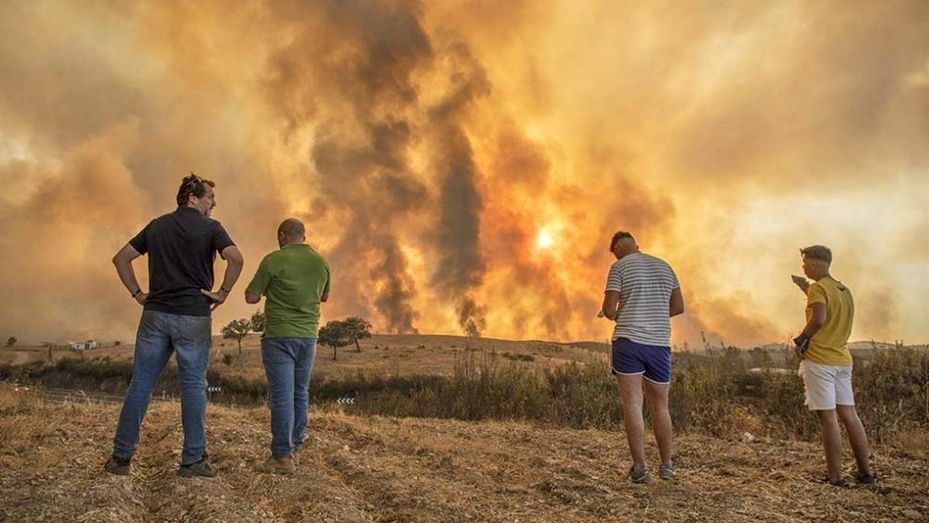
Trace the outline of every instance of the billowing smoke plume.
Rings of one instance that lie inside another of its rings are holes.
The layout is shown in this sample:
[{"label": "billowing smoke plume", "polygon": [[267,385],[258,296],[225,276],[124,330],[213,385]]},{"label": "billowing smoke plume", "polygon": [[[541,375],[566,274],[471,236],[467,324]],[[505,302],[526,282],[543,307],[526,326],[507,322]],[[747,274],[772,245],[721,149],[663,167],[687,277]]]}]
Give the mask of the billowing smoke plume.
[{"label": "billowing smoke plume", "polygon": [[461,123],[475,99],[488,93],[489,85],[481,69],[463,44],[452,45],[449,59],[452,64],[451,76],[454,80],[449,93],[438,105],[430,110],[430,127],[434,134],[430,149],[433,153],[432,167],[440,174],[439,220],[434,239],[440,256],[432,280],[443,297],[457,301],[456,309],[460,326],[470,336],[478,336],[486,324],[483,318],[484,310],[475,300],[471,292],[481,284],[485,267],[480,251],[479,238],[482,200],[476,185],[476,168],[471,145]]},{"label": "billowing smoke plume", "polygon": [[[475,186],[475,170],[470,143],[463,129],[472,101],[489,90],[488,82],[463,43],[434,46],[422,26],[418,3],[332,2],[307,6],[286,12],[296,36],[287,47],[273,56],[274,72],[267,91],[269,102],[278,106],[284,137],[312,134],[312,177],[307,181],[318,184],[313,219],[330,213],[344,220],[340,239],[332,252],[333,263],[351,277],[341,279],[349,296],[344,302],[363,311],[371,304],[384,317],[385,331],[415,332],[416,313],[411,304],[417,289],[397,232],[414,228],[430,206],[439,208],[435,231],[425,233],[426,247],[439,251],[439,261],[431,281],[442,298],[453,299],[464,331],[479,336],[481,308],[469,292],[480,284],[484,269],[478,241],[481,198]],[[422,99],[415,75],[445,74],[452,80],[436,101]],[[428,174],[410,164],[415,143],[428,143]],[[302,23],[308,18],[323,18],[326,32],[321,36],[319,25]],[[424,184],[432,179],[439,185],[432,195]],[[339,111],[329,111],[325,106],[335,106]]]},{"label": "billowing smoke plume", "polygon": [[[409,116],[418,113],[418,98],[411,74],[434,59],[430,42],[421,25],[416,4],[324,2],[294,5],[283,13],[281,23],[293,30],[293,41],[273,56],[272,80],[266,90],[267,101],[278,109],[282,136],[295,140],[304,135],[310,136],[311,175],[305,178],[314,203],[309,222],[315,223],[326,214],[339,217],[340,239],[329,255],[341,288],[344,306],[366,313],[372,304],[383,318],[382,330],[393,332],[417,332],[414,323],[416,316],[410,301],[416,294],[415,283],[395,232],[411,226],[428,195],[420,174],[410,165],[410,148],[418,131]],[[310,18],[321,22],[311,24],[303,23]]]},{"label": "billowing smoke plume", "polygon": [[[669,260],[682,282],[688,313],[674,321],[675,343],[755,343],[785,339],[803,323],[802,298],[787,276],[800,271],[798,248],[822,242],[834,250],[833,272],[854,291],[859,314],[853,337],[927,339],[929,332],[918,313],[929,279],[929,251],[913,240],[926,228],[929,157],[929,28],[926,2],[873,3],[849,11],[843,2],[792,3],[594,2],[425,2],[398,0],[239,2],[235,10],[216,0],[77,4],[39,0],[0,6],[0,237],[0,334],[33,341],[130,336],[138,314],[108,260],[148,219],[171,210],[178,181],[189,170],[217,181],[215,212],[247,257],[243,280],[249,279],[261,257],[276,248],[275,231],[280,220],[295,215],[308,224],[308,241],[326,255],[334,269],[333,293],[323,319],[362,314],[382,332],[452,332],[514,338],[604,338],[610,325],[595,319],[609,265],[608,239],[617,228],[633,231],[643,249]],[[236,298],[217,310],[214,328],[252,309]]]}]

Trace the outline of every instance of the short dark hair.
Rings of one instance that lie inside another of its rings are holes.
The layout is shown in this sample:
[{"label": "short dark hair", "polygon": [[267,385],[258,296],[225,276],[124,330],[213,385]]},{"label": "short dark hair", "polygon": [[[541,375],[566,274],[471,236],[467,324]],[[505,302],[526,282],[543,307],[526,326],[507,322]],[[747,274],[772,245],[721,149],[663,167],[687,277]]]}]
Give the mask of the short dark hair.
[{"label": "short dark hair", "polygon": [[610,244],[610,250],[612,253],[615,247],[616,243],[623,239],[627,238],[635,241],[635,240],[631,233],[624,231],[617,231],[612,237]]},{"label": "short dark hair", "polygon": [[296,218],[288,218],[281,223],[278,229],[278,232],[289,238],[305,237],[305,228],[303,223]]},{"label": "short dark hair", "polygon": [[184,177],[179,187],[176,199],[178,206],[186,206],[190,194],[194,195],[198,198],[202,198],[206,191],[206,186],[215,187],[215,182],[202,178],[191,172],[189,176]]},{"label": "short dark hair", "polygon": [[801,254],[803,257],[825,261],[827,264],[831,264],[832,259],[832,255],[831,251],[828,247],[820,245],[815,245],[800,249]]}]

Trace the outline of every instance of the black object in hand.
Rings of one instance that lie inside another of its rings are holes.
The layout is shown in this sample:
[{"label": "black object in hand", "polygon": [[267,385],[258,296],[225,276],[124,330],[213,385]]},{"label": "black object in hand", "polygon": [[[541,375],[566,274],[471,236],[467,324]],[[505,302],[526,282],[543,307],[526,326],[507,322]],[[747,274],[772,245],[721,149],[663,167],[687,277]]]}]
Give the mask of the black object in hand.
[{"label": "black object in hand", "polygon": [[797,349],[802,353],[808,349],[810,340],[810,336],[801,333],[798,337],[794,338],[793,341]]}]

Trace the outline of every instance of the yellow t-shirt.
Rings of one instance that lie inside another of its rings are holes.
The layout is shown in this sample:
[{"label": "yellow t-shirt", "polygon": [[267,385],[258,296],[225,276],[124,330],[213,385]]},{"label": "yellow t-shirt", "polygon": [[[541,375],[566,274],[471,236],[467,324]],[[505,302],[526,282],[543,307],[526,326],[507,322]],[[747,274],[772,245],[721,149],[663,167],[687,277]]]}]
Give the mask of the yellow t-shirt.
[{"label": "yellow t-shirt", "polygon": [[854,304],[851,292],[846,286],[831,277],[826,276],[811,285],[808,291],[808,302],[806,312],[807,321],[810,319],[812,303],[825,303],[827,308],[826,321],[823,327],[811,338],[806,358],[815,363],[831,365],[852,365],[852,358],[847,348],[847,342],[851,332],[854,316]]}]

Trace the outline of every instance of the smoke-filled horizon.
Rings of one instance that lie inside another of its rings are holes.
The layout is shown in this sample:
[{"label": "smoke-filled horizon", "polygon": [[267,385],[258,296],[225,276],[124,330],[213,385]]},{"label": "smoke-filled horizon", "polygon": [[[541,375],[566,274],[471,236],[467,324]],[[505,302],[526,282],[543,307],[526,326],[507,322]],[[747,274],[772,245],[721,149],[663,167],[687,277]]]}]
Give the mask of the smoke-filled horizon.
[{"label": "smoke-filled horizon", "polygon": [[[247,259],[233,297],[214,314],[214,329],[254,311],[240,296],[261,258],[276,247],[275,227],[290,215],[306,222],[309,242],[327,257],[334,271],[332,300],[324,306],[323,321],[360,314],[383,333],[445,333],[517,339],[605,339],[612,325],[595,317],[612,257],[607,242],[615,230],[632,231],[643,250],[669,260],[681,280],[688,312],[672,321],[675,345],[717,342],[746,345],[785,340],[802,328],[804,299],[788,276],[801,273],[798,248],[821,243],[834,249],[833,274],[853,289],[858,313],[852,339],[929,341],[922,296],[929,291],[929,216],[923,203],[929,195],[929,5],[919,1],[879,3],[801,2],[538,2],[299,1],[222,3],[146,2],[71,4],[41,0],[0,6],[0,243],[0,334],[28,341],[131,338],[139,314],[109,260],[150,219],[172,210],[179,180],[190,170],[217,182],[215,218],[222,222]],[[134,264],[146,282],[145,258]]]}]

